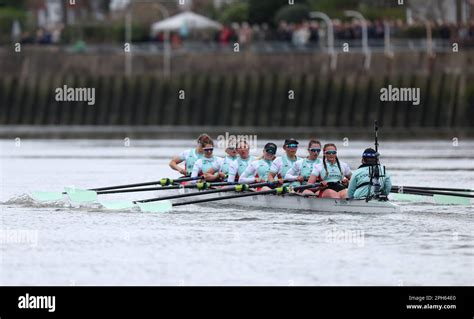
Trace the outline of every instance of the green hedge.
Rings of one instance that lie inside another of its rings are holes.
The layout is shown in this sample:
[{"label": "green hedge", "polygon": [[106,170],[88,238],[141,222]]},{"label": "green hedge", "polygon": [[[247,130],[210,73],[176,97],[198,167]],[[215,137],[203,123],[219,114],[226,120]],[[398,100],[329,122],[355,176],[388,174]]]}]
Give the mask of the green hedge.
[{"label": "green hedge", "polygon": [[26,20],[26,12],[21,10],[9,7],[0,7],[0,42],[11,42],[11,33],[13,24],[16,19],[20,22],[23,32]]},{"label": "green hedge", "polygon": [[[118,24],[105,26],[103,25],[88,25],[80,27],[76,26],[67,27],[63,32],[62,37],[62,41],[66,43],[73,43],[78,40],[83,40],[87,43],[110,43],[125,42],[125,25],[122,23]],[[148,41],[150,37],[150,28],[142,25],[134,24],[132,26],[132,42],[141,42]]]},{"label": "green hedge", "polygon": [[289,5],[282,8],[276,13],[275,18],[275,24],[281,21],[285,21],[289,23],[299,23],[305,20],[309,20],[309,14],[310,10],[308,6],[299,4]]},{"label": "green hedge", "polygon": [[239,23],[249,21],[249,8],[248,4],[244,3],[234,3],[225,8],[222,12],[220,16],[220,20],[222,23],[226,23],[226,24],[234,22],[238,22]]}]

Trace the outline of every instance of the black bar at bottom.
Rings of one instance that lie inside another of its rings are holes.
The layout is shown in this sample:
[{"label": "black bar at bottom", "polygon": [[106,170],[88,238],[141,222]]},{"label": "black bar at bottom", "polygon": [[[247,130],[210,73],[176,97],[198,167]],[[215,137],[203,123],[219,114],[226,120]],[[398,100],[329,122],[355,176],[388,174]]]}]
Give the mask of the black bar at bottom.
[{"label": "black bar at bottom", "polygon": [[194,316],[216,314],[223,318],[230,314],[247,318],[251,312],[253,317],[261,312],[266,317],[272,314],[294,318],[305,317],[337,318],[341,316],[385,318],[472,318],[474,313],[474,295],[472,287],[0,287],[0,319],[17,318],[64,318],[81,316],[88,318],[104,314],[108,318],[116,315],[122,318],[126,316],[154,318],[188,314]]}]

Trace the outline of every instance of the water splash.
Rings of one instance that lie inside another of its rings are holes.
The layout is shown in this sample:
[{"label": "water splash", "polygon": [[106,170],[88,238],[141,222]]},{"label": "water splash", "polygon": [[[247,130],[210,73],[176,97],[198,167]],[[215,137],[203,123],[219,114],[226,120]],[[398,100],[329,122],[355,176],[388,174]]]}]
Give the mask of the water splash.
[{"label": "water splash", "polygon": [[37,201],[32,197],[28,194],[21,194],[11,198],[4,202],[0,202],[0,204],[5,205],[14,205],[28,207],[62,207],[60,208],[66,207],[70,207],[71,205],[62,201],[40,202]]}]

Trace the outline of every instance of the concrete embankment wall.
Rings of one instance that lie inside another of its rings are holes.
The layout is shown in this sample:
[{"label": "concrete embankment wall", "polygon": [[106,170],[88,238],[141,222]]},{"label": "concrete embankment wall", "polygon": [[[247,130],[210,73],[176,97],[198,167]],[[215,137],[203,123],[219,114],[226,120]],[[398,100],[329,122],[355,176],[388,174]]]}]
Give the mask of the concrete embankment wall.
[{"label": "concrete embankment wall", "polygon": [[[338,71],[329,72],[325,55],[310,57],[302,55],[300,62],[294,55],[283,60],[281,56],[270,57],[252,70],[247,69],[248,63],[222,60],[219,56],[215,60],[199,58],[208,66],[200,65],[188,70],[178,63],[180,57],[173,59],[173,75],[168,79],[150,72],[139,72],[128,78],[120,72],[105,72],[112,64],[124,61],[113,55],[104,67],[93,63],[94,57],[84,55],[79,67],[74,67],[74,63],[62,61],[54,68],[50,56],[43,61],[23,61],[18,72],[3,72],[0,81],[0,126],[8,125],[0,131],[1,136],[19,135],[22,130],[9,134],[8,126],[20,125],[31,127],[55,126],[84,128],[77,130],[64,130],[66,135],[76,131],[80,137],[88,127],[122,127],[139,136],[153,137],[164,133],[164,128],[177,127],[177,132],[193,134],[205,127],[209,132],[214,128],[246,128],[250,131],[264,131],[270,135],[281,133],[306,135],[320,132],[365,132],[371,126],[374,119],[378,119],[385,130],[408,137],[473,136],[474,118],[474,74],[470,55],[459,53],[458,58],[448,55],[427,59],[420,55],[417,64],[384,58],[384,65],[391,64],[391,68],[374,66],[368,71],[360,70],[357,54],[350,56],[340,55]],[[381,102],[379,89],[390,86],[420,88],[420,105],[415,105],[411,102]],[[89,105],[85,102],[57,101],[55,89],[65,86],[95,88],[95,105]],[[101,134],[99,130],[90,129],[90,136],[114,136],[120,129]],[[160,65],[161,57],[155,57],[148,71]],[[392,67],[398,64],[411,69],[404,72]],[[135,57],[134,65],[146,64],[144,60]],[[256,64],[255,56],[242,58]],[[183,59],[185,66],[196,60]],[[227,62],[228,72],[223,69]],[[71,60],[80,56],[69,56]],[[350,59],[358,63],[350,64]]]},{"label": "concrete embankment wall", "polygon": [[[256,53],[249,51],[245,51],[238,53],[229,52],[213,53],[186,53],[174,52],[171,61],[171,70],[173,75],[187,74],[191,72],[201,73],[228,74],[229,72],[258,74],[272,72],[295,74],[309,73],[313,74],[326,73],[334,73],[349,74],[357,72],[362,72],[370,74],[402,74],[451,72],[474,73],[474,50],[468,51],[438,53],[434,56],[429,56],[424,52],[398,52],[389,57],[382,52],[372,52],[370,62],[370,67],[369,71],[364,71],[364,56],[361,52],[337,53],[336,70],[329,69],[330,59],[326,53],[307,52],[293,53]],[[60,74],[66,74],[118,76],[125,74],[125,55],[121,53],[98,53],[76,54],[68,53],[61,49],[52,47],[48,48],[25,47],[20,53],[15,53],[12,48],[0,48],[0,74],[26,77],[51,73]],[[163,56],[158,54],[132,54],[132,73],[137,75],[162,76],[163,67]]]}]

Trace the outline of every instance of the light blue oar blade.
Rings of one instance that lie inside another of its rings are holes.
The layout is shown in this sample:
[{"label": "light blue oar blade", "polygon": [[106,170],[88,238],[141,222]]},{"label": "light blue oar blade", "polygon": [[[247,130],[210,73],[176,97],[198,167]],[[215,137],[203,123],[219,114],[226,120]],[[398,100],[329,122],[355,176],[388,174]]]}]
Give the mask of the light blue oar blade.
[{"label": "light blue oar blade", "polygon": [[104,201],[100,201],[100,204],[109,210],[121,210],[130,209],[136,206],[135,205],[132,201],[107,201],[109,202]]},{"label": "light blue oar blade", "polygon": [[171,201],[161,201],[159,202],[141,203],[137,203],[141,210],[141,211],[145,212],[154,213],[164,213],[172,211],[172,205]]},{"label": "light blue oar blade", "polygon": [[87,202],[95,202],[97,199],[97,193],[94,191],[78,189],[70,188],[65,188],[66,191],[69,198],[72,202],[82,203]]},{"label": "light blue oar blade", "polygon": [[394,200],[403,201],[410,201],[415,202],[422,201],[422,196],[417,195],[405,194],[399,193],[395,193],[391,196]]},{"label": "light blue oar blade", "polygon": [[32,195],[33,198],[38,201],[58,201],[63,199],[63,194],[60,192],[33,192]]},{"label": "light blue oar blade", "polygon": [[470,205],[471,203],[470,198],[453,196],[441,195],[433,195],[434,199],[437,204],[454,205]]}]

